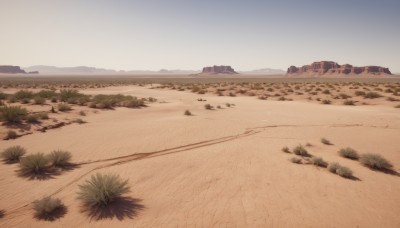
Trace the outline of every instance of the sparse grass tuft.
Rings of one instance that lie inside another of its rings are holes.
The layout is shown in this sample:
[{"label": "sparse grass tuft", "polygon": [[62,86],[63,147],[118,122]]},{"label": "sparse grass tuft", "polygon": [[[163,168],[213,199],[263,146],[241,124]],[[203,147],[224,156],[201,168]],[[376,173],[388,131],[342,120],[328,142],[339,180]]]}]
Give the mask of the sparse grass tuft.
[{"label": "sparse grass tuft", "polygon": [[192,114],[189,110],[185,110],[184,115],[191,116]]},{"label": "sparse grass tuft", "polygon": [[205,109],[209,110],[213,109],[213,106],[209,104],[206,104],[204,105]]},{"label": "sparse grass tuft", "polygon": [[22,108],[19,106],[2,106],[4,107],[0,107],[0,119],[9,123],[17,123],[21,122],[22,119],[25,119],[28,113],[27,109],[23,108]]},{"label": "sparse grass tuft", "polygon": [[64,112],[72,110],[72,108],[70,107],[71,106],[65,103],[59,103],[58,105],[58,109],[59,111]]},{"label": "sparse grass tuft", "polygon": [[7,139],[14,139],[18,137],[18,134],[13,130],[9,130],[7,133],[6,137],[4,138]]},{"label": "sparse grass tuft", "polygon": [[1,157],[7,162],[11,162],[10,163],[14,162],[18,162],[22,156],[26,153],[26,151],[23,147],[19,146],[13,146],[6,149],[1,153]]},{"label": "sparse grass tuft", "polygon": [[325,144],[326,145],[332,145],[332,144],[329,140],[325,138],[321,138],[321,143]]},{"label": "sparse grass tuft", "polygon": [[325,161],[320,157],[314,157],[311,159],[311,163],[314,165],[322,167],[327,167],[328,163]]},{"label": "sparse grass tuft", "polygon": [[351,159],[356,160],[360,157],[359,156],[356,150],[355,150],[351,148],[347,147],[348,148],[343,148],[338,151],[340,152],[338,152],[340,156]]},{"label": "sparse grass tuft", "polygon": [[49,162],[48,158],[42,153],[39,153],[35,154],[29,155],[20,159],[20,168],[22,173],[25,174],[38,174],[44,171],[47,166]]},{"label": "sparse grass tuft", "polygon": [[360,162],[364,165],[372,169],[379,169],[377,170],[386,169],[390,169],[392,166],[392,164],[387,160],[383,157],[381,155],[377,154],[367,153],[369,154],[364,154],[360,156]]},{"label": "sparse grass tuft", "polygon": [[54,166],[59,167],[64,167],[70,164],[70,161],[72,157],[71,153],[67,151],[59,150],[54,150],[56,151],[52,151],[48,156],[49,163]]},{"label": "sparse grass tuft", "polygon": [[290,149],[286,146],[281,149],[283,151],[281,152],[290,153]]},{"label": "sparse grass tuft", "polygon": [[43,197],[42,199],[34,201],[33,203],[33,207],[35,212],[35,217],[39,219],[49,220],[53,220],[50,218],[52,218],[55,212],[59,209],[63,207],[63,205],[60,199],[56,198],[47,197]]},{"label": "sparse grass tuft", "polygon": [[90,180],[86,180],[85,184],[79,185],[80,191],[78,194],[78,199],[82,200],[85,206],[91,207],[106,206],[112,202],[117,198],[130,191],[130,187],[128,185],[128,181],[126,180],[123,181],[118,175],[108,174],[99,174],[99,173],[91,176]]},{"label": "sparse grass tuft", "polygon": [[378,98],[383,96],[376,92],[369,92],[365,94],[364,97],[365,98],[369,99],[373,99]]},{"label": "sparse grass tuft", "polygon": [[309,156],[309,154],[307,150],[301,145],[296,146],[293,150],[293,153],[300,156]]},{"label": "sparse grass tuft", "polygon": [[302,159],[301,158],[293,157],[290,159],[291,162],[297,164],[301,164],[302,163]]},{"label": "sparse grass tuft", "polygon": [[337,174],[343,177],[347,178],[351,178],[353,177],[353,173],[352,170],[347,167],[342,166],[336,162],[334,163],[329,164],[328,169],[331,172],[335,174]]},{"label": "sparse grass tuft", "polygon": [[352,100],[346,100],[343,102],[343,106],[344,105],[354,106],[355,104],[356,103]]}]

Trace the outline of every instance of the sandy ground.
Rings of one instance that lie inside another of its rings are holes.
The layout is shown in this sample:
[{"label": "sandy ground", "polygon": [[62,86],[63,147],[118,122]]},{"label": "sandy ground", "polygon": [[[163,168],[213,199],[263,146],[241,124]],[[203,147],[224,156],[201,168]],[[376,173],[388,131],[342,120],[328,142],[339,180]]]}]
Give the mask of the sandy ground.
[{"label": "sandy ground", "polygon": [[[0,150],[15,145],[25,146],[29,153],[42,152],[46,153],[56,149],[68,150],[72,153],[74,162],[83,164],[76,168],[57,175],[49,175],[46,180],[30,180],[17,176],[18,164],[0,164],[0,210],[5,210],[5,216],[0,219],[0,227],[400,227],[400,176],[371,170],[363,166],[359,162],[342,158],[336,153],[340,148],[351,147],[362,153],[372,152],[381,154],[393,163],[395,171],[400,172],[400,110],[384,106],[338,106],[292,101],[259,100],[252,97],[220,97],[208,94],[202,95],[171,90],[161,90],[132,86],[83,90],[88,94],[122,94],[156,98],[160,101],[142,109],[119,108],[83,117],[88,123],[83,125],[73,124],[46,132],[29,135],[14,140],[0,141]],[[109,213],[102,219],[96,219],[81,211],[80,202],[76,198],[79,184],[96,172],[118,174],[125,179],[129,179],[131,191],[114,212]],[[330,162],[338,162],[352,169],[356,180],[346,179],[315,166],[293,164],[289,160],[293,155],[280,152],[283,146],[293,147],[308,142],[312,144],[308,149],[312,155],[319,156]],[[64,216],[52,222],[33,219],[32,201],[48,195],[61,198],[67,208]],[[223,109],[205,110],[203,106],[207,103],[214,106],[221,105]],[[329,139],[334,145],[323,145],[319,140],[323,137]],[[182,114],[187,108],[195,115],[189,117]],[[229,108],[224,105],[228,102],[236,105]],[[204,98],[207,102],[198,102],[197,98]]]}]

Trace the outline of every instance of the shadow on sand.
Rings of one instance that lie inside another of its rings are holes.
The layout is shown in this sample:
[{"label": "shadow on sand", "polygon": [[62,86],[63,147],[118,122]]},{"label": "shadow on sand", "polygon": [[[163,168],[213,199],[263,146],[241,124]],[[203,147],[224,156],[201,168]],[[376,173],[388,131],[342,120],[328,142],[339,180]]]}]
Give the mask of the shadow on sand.
[{"label": "shadow on sand", "polygon": [[52,212],[47,214],[39,215],[35,215],[35,218],[39,220],[52,221],[54,221],[63,217],[67,214],[68,210],[66,206],[65,205],[61,205],[61,206]]},{"label": "shadow on sand", "polygon": [[138,215],[139,211],[143,210],[145,207],[141,204],[141,200],[128,197],[120,197],[110,204],[106,206],[97,206],[83,205],[81,212],[86,213],[91,220],[115,219],[121,220],[128,219],[132,219]]}]

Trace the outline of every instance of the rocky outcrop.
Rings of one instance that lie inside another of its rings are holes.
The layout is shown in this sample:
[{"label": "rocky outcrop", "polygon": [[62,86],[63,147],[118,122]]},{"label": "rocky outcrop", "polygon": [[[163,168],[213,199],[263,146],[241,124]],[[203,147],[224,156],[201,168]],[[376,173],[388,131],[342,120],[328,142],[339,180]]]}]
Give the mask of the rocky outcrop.
[{"label": "rocky outcrop", "polygon": [[4,65],[0,65],[0,73],[7,74],[24,74],[27,73],[18,66]]},{"label": "rocky outcrop", "polygon": [[230,66],[217,66],[215,65],[211,67],[204,67],[201,74],[211,75],[214,74],[239,74]]},{"label": "rocky outcrop", "polygon": [[339,65],[338,63],[330,61],[322,61],[320,62],[315,62],[310,65],[305,65],[301,67],[291,66],[287,69],[287,74],[316,75],[324,75],[328,74],[333,75],[337,74],[346,75],[382,75],[386,74],[391,75],[390,69],[378,66],[372,66],[356,67],[349,64]]}]

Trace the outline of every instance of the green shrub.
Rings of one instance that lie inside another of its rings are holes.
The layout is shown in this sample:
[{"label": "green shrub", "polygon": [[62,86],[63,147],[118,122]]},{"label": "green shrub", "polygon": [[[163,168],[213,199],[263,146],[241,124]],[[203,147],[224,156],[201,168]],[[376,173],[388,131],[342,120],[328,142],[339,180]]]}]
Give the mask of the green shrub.
[{"label": "green shrub", "polygon": [[290,153],[290,151],[288,147],[286,146],[281,149],[283,151],[281,152]]},{"label": "green shrub", "polygon": [[192,114],[189,110],[185,110],[184,115],[191,116]]},{"label": "green shrub", "polygon": [[325,138],[321,138],[321,143],[325,144],[326,145],[332,145],[332,144],[329,140]]},{"label": "green shrub", "polygon": [[21,122],[21,120],[26,118],[28,112],[27,109],[23,108],[22,108],[19,106],[2,106],[4,107],[0,107],[0,119],[10,123],[17,123]]},{"label": "green shrub", "polygon": [[52,215],[56,212],[56,210],[61,208],[64,206],[63,205],[60,199],[56,198],[47,197],[43,197],[42,199],[34,201],[33,204],[33,208],[35,212],[35,217],[39,219],[51,220]]},{"label": "green shrub", "polygon": [[35,94],[36,96],[41,98],[48,99],[55,97],[59,96],[58,95],[55,91],[51,90],[42,90],[40,91]]},{"label": "green shrub", "polygon": [[1,154],[2,159],[8,162],[18,162],[22,156],[26,153],[26,151],[23,147],[19,146],[13,146],[4,150]]},{"label": "green shrub", "polygon": [[78,199],[82,200],[85,206],[93,207],[102,206],[106,206],[112,202],[117,198],[128,192],[130,188],[127,180],[123,181],[118,175],[108,174],[96,174],[92,175],[90,180],[86,180],[85,184],[79,185]]},{"label": "green shrub", "polygon": [[38,174],[42,172],[46,169],[49,162],[48,157],[41,153],[36,153],[38,154],[27,155],[29,156],[23,157],[20,161],[20,169],[23,174],[34,174],[32,173]]},{"label": "green shrub", "polygon": [[309,154],[307,150],[301,145],[296,146],[293,150],[293,153],[297,155],[304,156],[309,156]]},{"label": "green shrub", "polygon": [[314,165],[322,167],[327,167],[328,163],[321,158],[319,157],[314,157],[311,159],[311,163]]},{"label": "green shrub", "polygon": [[71,106],[67,105],[69,104],[63,103],[59,103],[58,105],[58,109],[59,111],[64,112],[72,110]]},{"label": "green shrub", "polygon": [[360,157],[359,156],[356,150],[355,150],[351,148],[347,147],[348,148],[343,148],[338,151],[340,152],[338,152],[340,156],[351,159],[356,160]]},{"label": "green shrub", "polygon": [[301,161],[303,160],[301,158],[293,157],[289,160],[293,163],[299,164],[303,163]]},{"label": "green shrub", "polygon": [[364,154],[360,156],[360,162],[364,165],[370,168],[375,169],[390,169],[392,166],[392,164],[387,160],[383,157],[381,155],[377,154],[367,153],[369,154]]},{"label": "green shrub", "polygon": [[86,95],[79,93],[78,90],[70,89],[65,89],[60,91],[59,97],[62,102],[66,102],[79,99],[79,98],[83,97],[87,96]]},{"label": "green shrub", "polygon": [[57,150],[53,151],[48,155],[48,157],[49,163],[54,166],[59,167],[63,167],[68,165],[71,164],[70,161],[72,157],[71,153],[67,151]]}]

